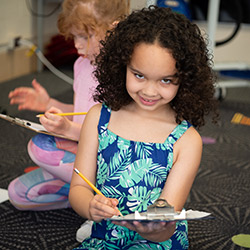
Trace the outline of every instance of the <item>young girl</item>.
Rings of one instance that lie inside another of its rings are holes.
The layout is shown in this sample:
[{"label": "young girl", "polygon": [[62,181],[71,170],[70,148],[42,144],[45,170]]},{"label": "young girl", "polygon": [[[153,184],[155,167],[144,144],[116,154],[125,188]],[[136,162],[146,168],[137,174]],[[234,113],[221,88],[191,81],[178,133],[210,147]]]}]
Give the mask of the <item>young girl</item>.
[{"label": "young girl", "polygon": [[[129,0],[65,0],[63,4],[63,9],[58,18],[58,27],[60,31],[65,37],[74,39],[74,43],[79,55],[74,65],[74,104],[68,104],[62,103],[50,97],[45,89],[35,80],[32,81],[33,88],[20,87],[9,93],[10,104],[18,104],[19,110],[27,109],[45,112],[45,116],[40,117],[40,121],[48,131],[66,136],[78,142],[82,123],[85,117],[83,116],[64,117],[55,115],[54,113],[88,111],[91,106],[95,103],[92,96],[97,83],[93,75],[95,57],[99,52],[99,41],[104,37],[107,30],[113,27],[115,23],[128,14],[129,8]],[[41,134],[37,134],[28,144],[28,151],[31,158],[41,168],[23,175],[12,181],[8,187],[10,202],[17,208],[21,210],[45,210],[63,208],[69,207],[68,195],[75,156],[77,149],[77,142],[58,138]]]},{"label": "young girl", "polygon": [[95,195],[92,189],[77,175],[73,174],[70,188],[69,199],[74,210],[80,215],[94,221],[91,237],[87,238],[77,249],[188,249],[187,226],[187,221],[173,222],[150,223],[146,224],[138,222],[111,222],[104,219],[119,215],[119,211],[124,215],[137,211],[142,212],[158,198],[163,198],[178,211],[182,210],[187,198],[199,166],[202,152],[202,140],[195,128],[204,125],[204,115],[214,110],[216,119],[216,106],[213,98],[214,90],[214,77],[211,67],[211,62],[205,42],[200,33],[199,28],[182,15],[173,12],[167,8],[152,7],[132,13],[126,20],[120,22],[114,30],[110,31],[97,58],[97,67],[95,74],[99,82],[94,99],[102,103],[94,106],[89,111],[82,127],[78,150],[74,166],[87,177],[104,195]]},{"label": "young girl", "polygon": [[[33,88],[20,87],[9,93],[10,104],[18,104],[19,110],[27,109],[45,112],[45,116],[40,118],[40,122],[49,131],[69,137],[78,142],[81,125],[85,117],[80,116],[66,117],[56,116],[52,113],[88,111],[91,106],[95,103],[92,97],[96,85],[96,81],[92,74],[94,69],[94,63],[95,57],[99,52],[99,41],[104,37],[107,30],[111,28],[129,12],[130,4],[130,0],[65,0],[63,4],[63,8],[58,20],[58,27],[61,33],[67,38],[73,38],[77,51],[80,56],[76,61],[74,65],[74,104],[71,105],[60,102],[50,97],[45,89],[35,80],[32,81]],[[70,206],[68,199],[69,188],[72,174],[74,161],[78,143],[70,140],[66,140],[41,134],[37,134],[28,144],[28,152],[31,158],[40,168],[36,170],[25,174],[13,180],[8,187],[9,198],[11,203],[18,209],[23,210],[48,210],[53,209],[66,208]],[[76,236],[77,240],[81,242],[89,233],[91,222],[87,221],[77,232]]]}]

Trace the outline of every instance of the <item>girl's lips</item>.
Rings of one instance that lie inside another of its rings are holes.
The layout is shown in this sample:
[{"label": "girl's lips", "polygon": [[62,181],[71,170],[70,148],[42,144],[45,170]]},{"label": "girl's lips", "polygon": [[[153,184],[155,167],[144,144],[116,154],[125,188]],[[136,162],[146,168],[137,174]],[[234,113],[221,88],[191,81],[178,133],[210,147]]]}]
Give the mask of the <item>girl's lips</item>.
[{"label": "girl's lips", "polygon": [[158,100],[146,99],[140,96],[140,100],[143,105],[151,106],[156,105],[154,104],[158,102]]},{"label": "girl's lips", "polygon": [[84,54],[80,54],[78,55],[84,58],[86,58],[86,55]]}]

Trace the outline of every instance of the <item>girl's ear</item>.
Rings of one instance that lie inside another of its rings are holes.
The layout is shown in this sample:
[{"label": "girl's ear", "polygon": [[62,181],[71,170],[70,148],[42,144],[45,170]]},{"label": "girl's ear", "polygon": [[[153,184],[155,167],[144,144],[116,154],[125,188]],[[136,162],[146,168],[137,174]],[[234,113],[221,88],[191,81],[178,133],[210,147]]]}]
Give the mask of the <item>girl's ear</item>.
[{"label": "girl's ear", "polygon": [[115,20],[117,21],[114,21],[111,25],[111,27],[112,29],[116,27],[119,22],[120,21]]}]

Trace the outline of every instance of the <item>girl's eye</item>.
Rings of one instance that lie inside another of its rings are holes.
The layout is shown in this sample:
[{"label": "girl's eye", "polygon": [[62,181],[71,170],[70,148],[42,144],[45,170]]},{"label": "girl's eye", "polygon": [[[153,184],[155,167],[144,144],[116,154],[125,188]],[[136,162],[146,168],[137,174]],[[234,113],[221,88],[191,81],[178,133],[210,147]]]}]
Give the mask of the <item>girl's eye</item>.
[{"label": "girl's eye", "polygon": [[88,36],[86,35],[80,35],[80,38],[87,40],[88,38]]},{"label": "girl's eye", "polygon": [[74,39],[82,39],[87,40],[88,39],[88,35],[82,34],[78,34],[80,35],[76,35],[75,34]]},{"label": "girl's eye", "polygon": [[135,72],[135,77],[141,80],[142,79],[144,79],[144,76],[139,74],[136,74]]},{"label": "girl's eye", "polygon": [[172,80],[170,79],[163,79],[160,81],[164,84],[168,84],[172,83]]}]

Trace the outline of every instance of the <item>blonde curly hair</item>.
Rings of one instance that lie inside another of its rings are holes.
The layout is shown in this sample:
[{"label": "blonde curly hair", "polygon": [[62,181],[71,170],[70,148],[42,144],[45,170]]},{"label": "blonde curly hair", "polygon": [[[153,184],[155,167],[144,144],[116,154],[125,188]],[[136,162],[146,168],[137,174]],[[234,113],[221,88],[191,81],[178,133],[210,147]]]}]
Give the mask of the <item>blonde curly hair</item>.
[{"label": "blonde curly hair", "polygon": [[110,27],[112,23],[122,20],[125,16],[129,14],[130,4],[130,0],[65,0],[62,7],[63,9],[58,18],[58,28],[61,34],[66,38],[72,38],[71,32],[72,28],[79,31],[89,34],[89,30],[95,31],[98,34],[105,34]]}]

